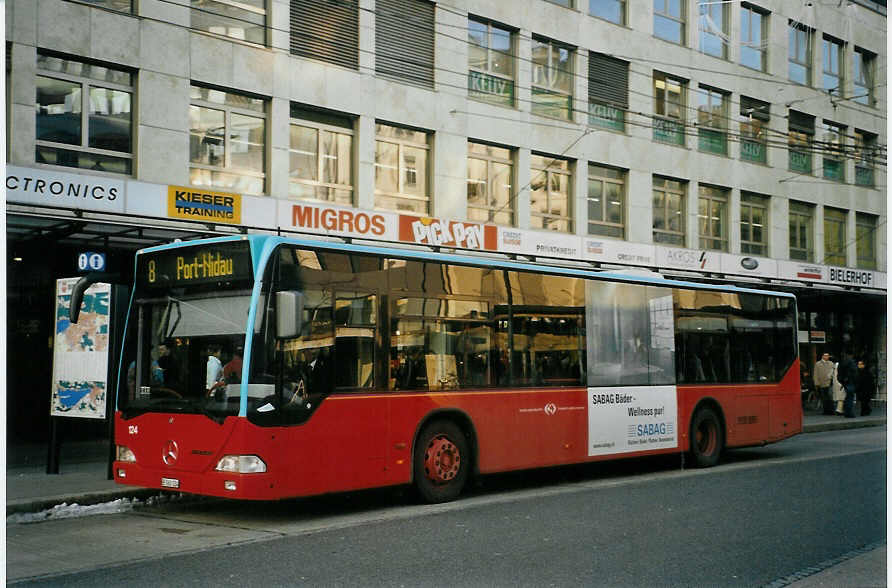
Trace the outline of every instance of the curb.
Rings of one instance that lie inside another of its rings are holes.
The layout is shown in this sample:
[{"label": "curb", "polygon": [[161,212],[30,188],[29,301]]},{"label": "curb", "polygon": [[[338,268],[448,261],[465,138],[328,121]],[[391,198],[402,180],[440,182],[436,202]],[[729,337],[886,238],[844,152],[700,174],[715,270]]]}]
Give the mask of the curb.
[{"label": "curb", "polygon": [[807,424],[803,424],[803,434],[839,430],[843,430],[882,426],[884,426],[888,423],[886,417],[874,417],[876,418],[863,417],[852,419],[847,419],[843,417],[839,417],[837,421]]}]

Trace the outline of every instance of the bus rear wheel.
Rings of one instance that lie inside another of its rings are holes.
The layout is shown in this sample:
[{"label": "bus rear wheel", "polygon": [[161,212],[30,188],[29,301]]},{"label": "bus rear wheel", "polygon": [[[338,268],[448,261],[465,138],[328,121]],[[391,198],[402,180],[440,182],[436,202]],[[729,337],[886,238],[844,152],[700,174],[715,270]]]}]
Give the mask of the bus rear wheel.
[{"label": "bus rear wheel", "polygon": [[718,463],[725,443],[723,426],[715,410],[709,407],[704,407],[697,410],[691,424],[690,452],[695,465],[699,467],[712,467]]},{"label": "bus rear wheel", "polygon": [[440,503],[455,499],[460,493],[467,479],[470,466],[469,444],[464,433],[454,422],[447,420],[436,420],[425,426],[418,437],[414,458],[414,479],[416,487],[423,500],[430,503]]}]

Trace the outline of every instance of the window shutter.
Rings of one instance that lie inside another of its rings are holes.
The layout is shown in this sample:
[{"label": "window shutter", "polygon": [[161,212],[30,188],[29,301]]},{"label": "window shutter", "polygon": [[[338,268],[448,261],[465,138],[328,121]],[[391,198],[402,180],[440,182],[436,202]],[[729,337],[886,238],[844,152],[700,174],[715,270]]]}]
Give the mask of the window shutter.
[{"label": "window shutter", "polygon": [[435,31],[434,4],[423,0],[376,0],[375,20],[376,72],[380,76],[429,88],[434,87],[434,49]]},{"label": "window shutter", "polygon": [[358,36],[359,32],[358,19],[358,0],[290,0],[290,50],[293,54],[353,69],[358,69]]},{"label": "window shutter", "polygon": [[789,113],[789,122],[788,120],[789,129],[792,130],[812,135],[815,135],[815,117],[810,115],[791,110]]},{"label": "window shutter", "polygon": [[770,121],[770,104],[765,102],[744,96],[741,96],[740,106],[741,108],[740,113],[744,116],[750,116],[754,119],[762,121],[766,123]]},{"label": "window shutter", "polygon": [[602,54],[589,52],[589,101],[604,102],[627,109],[628,105],[628,63]]}]

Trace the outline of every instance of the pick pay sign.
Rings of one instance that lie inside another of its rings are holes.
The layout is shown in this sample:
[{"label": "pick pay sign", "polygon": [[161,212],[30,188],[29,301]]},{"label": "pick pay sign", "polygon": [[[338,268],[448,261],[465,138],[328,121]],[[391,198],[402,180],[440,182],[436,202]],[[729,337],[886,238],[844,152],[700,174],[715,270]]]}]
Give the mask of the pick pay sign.
[{"label": "pick pay sign", "polygon": [[425,245],[454,247],[481,250],[497,250],[497,230],[496,226],[456,221],[450,221],[427,217],[417,217],[401,215],[399,223],[399,241]]}]

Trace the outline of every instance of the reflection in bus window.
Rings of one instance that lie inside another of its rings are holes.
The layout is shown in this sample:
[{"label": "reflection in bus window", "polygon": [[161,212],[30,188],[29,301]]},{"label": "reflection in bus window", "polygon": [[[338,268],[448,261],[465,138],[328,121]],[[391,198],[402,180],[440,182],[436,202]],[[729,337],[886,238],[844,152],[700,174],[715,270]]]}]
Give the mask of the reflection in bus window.
[{"label": "reflection in bus window", "polygon": [[650,385],[675,384],[675,343],[673,337],[673,317],[671,291],[664,288],[612,282],[590,281],[586,284],[588,339],[588,386]]},{"label": "reflection in bus window", "polygon": [[585,347],[584,280],[578,278],[531,273],[508,272],[511,300],[510,307],[500,313],[498,336],[508,342],[499,349],[510,349],[510,383],[517,386],[569,386],[580,385],[584,382],[585,364]]},{"label": "reflection in bus window", "polygon": [[786,371],[795,356],[794,342],[786,335],[793,327],[793,302],[785,298],[772,298],[739,293],[709,291],[675,290],[677,367],[681,383],[717,383],[776,382]]},{"label": "reflection in bus window", "polygon": [[391,332],[391,388],[441,390],[488,386],[493,384],[494,375],[491,370],[492,342],[492,324],[489,318],[489,305],[485,302],[406,297],[395,299]]},{"label": "reflection in bus window", "polygon": [[377,295],[352,292],[337,292],[334,311],[335,331],[335,356],[339,359],[335,377],[335,385],[339,388],[371,388],[374,383],[374,352],[377,321]]}]

